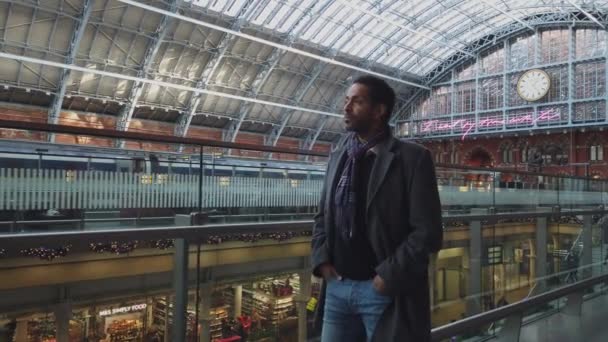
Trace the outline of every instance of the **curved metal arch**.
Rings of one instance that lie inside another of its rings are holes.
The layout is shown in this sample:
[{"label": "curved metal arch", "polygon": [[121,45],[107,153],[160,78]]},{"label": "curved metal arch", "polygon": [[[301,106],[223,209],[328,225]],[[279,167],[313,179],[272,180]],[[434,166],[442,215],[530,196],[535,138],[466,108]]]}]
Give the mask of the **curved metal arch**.
[{"label": "curved metal arch", "polygon": [[[311,71],[309,79],[304,86],[299,88],[294,95],[296,104],[300,105],[308,91],[312,88],[326,66],[326,63],[316,63]],[[281,121],[279,125],[273,127],[266,140],[266,145],[276,146],[281,135],[295,111],[291,110],[285,110],[280,113]],[[304,148],[311,150],[322,130],[327,120],[321,117],[318,121],[314,131],[309,132],[303,141]],[[343,46],[347,44],[350,40],[356,36],[356,31],[350,31],[350,35],[349,39],[342,39],[342,42],[338,46],[326,51],[323,55],[334,59]],[[377,1],[375,7],[378,13],[382,13],[384,9],[390,8],[396,1],[392,1],[383,5],[380,1]],[[333,47],[342,37],[336,37],[329,45]],[[375,19],[369,17],[362,26],[366,26]],[[362,12],[357,18],[357,21],[365,17]],[[335,101],[334,105],[339,101]]]},{"label": "curved metal arch", "polygon": [[[138,72],[138,77],[145,77],[155,58],[163,42],[168,29],[171,18],[166,16],[163,16],[158,26],[154,40],[149,43],[145,56],[140,69]],[[135,82],[132,88],[128,99],[125,105],[122,109],[116,124],[116,129],[120,131],[127,131],[129,127],[137,103],[142,95],[145,83],[141,82]],[[169,5],[169,10],[174,13],[178,11],[179,5],[182,0],[172,0]],[[121,147],[124,145],[124,141],[117,141],[117,147]]]},{"label": "curved metal arch", "polygon": [[[81,17],[75,26],[69,47],[68,54],[66,60],[66,64],[74,64],[75,58],[79,48],[82,39],[86,30],[87,24],[92,12],[92,0],[85,0]],[[48,123],[53,124],[57,124],[59,120],[61,110],[68,83],[71,73],[71,69],[63,69],[60,76],[57,92],[53,99],[48,112]],[[48,138],[50,142],[54,142],[55,136],[54,134],[50,134]]]},{"label": "curved metal arch", "polygon": [[[550,13],[544,13],[531,16],[521,19],[532,27],[542,27],[548,25],[562,24],[563,25],[570,24],[577,25],[581,24],[588,25],[598,25],[584,14],[580,12],[554,12]],[[487,35],[477,40],[469,45],[471,51],[478,53],[490,47],[495,45],[496,41],[507,39],[529,30],[528,28],[523,26],[519,23],[510,23]],[[456,67],[473,59],[469,56],[459,53],[455,53],[429,73],[423,79],[425,85],[431,85],[439,79],[443,78],[446,74]],[[608,13],[598,12],[593,12],[595,18],[601,22],[608,23]]]},{"label": "curved metal arch", "polygon": [[[256,98],[273,71],[278,66],[281,59],[287,52],[285,50],[275,49],[269,57],[267,61],[252,83],[251,92]],[[291,29],[287,32],[291,32],[285,41],[285,45],[290,46],[296,42],[299,34],[308,28],[313,23],[314,19],[310,12],[315,8],[316,4],[314,4],[306,11],[293,23]],[[253,108],[252,104],[243,103],[239,109],[239,117],[237,121],[232,121],[224,131],[224,140],[234,142],[246,117]],[[325,8],[333,2],[330,0],[320,5],[321,9]]]}]

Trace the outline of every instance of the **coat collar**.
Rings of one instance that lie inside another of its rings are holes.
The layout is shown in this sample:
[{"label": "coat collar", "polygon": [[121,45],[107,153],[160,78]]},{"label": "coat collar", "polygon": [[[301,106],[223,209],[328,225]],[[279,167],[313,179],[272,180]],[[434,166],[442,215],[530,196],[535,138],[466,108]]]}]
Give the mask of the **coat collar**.
[{"label": "coat collar", "polygon": [[388,138],[375,146],[376,161],[375,159],[371,172],[368,185],[367,200],[367,209],[368,209],[383,182],[392,162],[394,158],[395,154],[392,150],[398,140],[391,135]]},{"label": "coat collar", "polygon": [[[376,156],[370,175],[370,179],[368,184],[367,203],[367,207],[368,209],[383,182],[395,155],[392,151],[397,140],[391,133],[388,138],[374,146],[372,151]],[[328,183],[331,187],[327,194],[332,193],[335,188],[335,182],[337,179],[337,174],[338,168],[347,151],[346,144],[346,139],[343,139],[336,150],[330,154],[332,163],[328,166],[328,171],[327,175],[328,179]]]}]

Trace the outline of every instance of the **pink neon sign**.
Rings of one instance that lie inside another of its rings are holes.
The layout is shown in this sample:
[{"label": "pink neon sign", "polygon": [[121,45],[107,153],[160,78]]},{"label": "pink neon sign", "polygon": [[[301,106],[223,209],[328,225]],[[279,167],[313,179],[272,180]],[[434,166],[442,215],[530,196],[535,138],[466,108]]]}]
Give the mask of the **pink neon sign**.
[{"label": "pink neon sign", "polygon": [[550,110],[540,111],[538,116],[534,119],[533,114],[529,114],[513,117],[509,117],[506,119],[490,118],[479,120],[477,124],[476,124],[474,119],[461,119],[453,121],[429,120],[422,123],[421,132],[426,133],[439,132],[451,130],[458,130],[463,132],[461,139],[464,140],[476,127],[483,128],[501,127],[504,125],[514,125],[529,124],[533,125],[538,122],[547,122],[562,118],[559,110],[549,109]]}]

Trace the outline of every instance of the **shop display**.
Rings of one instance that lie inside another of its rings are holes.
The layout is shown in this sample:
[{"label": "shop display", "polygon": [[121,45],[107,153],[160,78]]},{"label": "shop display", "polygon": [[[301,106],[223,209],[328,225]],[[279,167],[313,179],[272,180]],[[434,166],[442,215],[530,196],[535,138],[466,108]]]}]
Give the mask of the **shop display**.
[{"label": "shop display", "polygon": [[[28,321],[27,326],[27,342],[56,342],[56,326],[52,315],[47,317],[38,318]],[[69,324],[69,329],[68,334],[69,342],[79,342],[83,340],[83,335],[82,322],[75,320],[71,320]]]},{"label": "shop display", "polygon": [[109,342],[130,341],[141,341],[142,337],[143,325],[141,321],[135,320],[122,319],[112,321],[108,327],[106,331],[110,338],[105,340]]},{"label": "shop display", "polygon": [[54,342],[55,340],[56,331],[55,324],[54,320],[44,318],[32,320],[27,323],[27,330],[28,342]]}]

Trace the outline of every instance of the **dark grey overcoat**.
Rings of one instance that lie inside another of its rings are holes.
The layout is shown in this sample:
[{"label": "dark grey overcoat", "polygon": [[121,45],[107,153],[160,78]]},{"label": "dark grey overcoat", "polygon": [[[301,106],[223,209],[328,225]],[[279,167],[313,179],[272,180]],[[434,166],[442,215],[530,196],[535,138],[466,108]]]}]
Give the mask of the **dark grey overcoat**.
[{"label": "dark grey overcoat", "polygon": [[[401,141],[392,136],[374,148],[376,155],[368,186],[367,207],[367,236],[380,263],[375,270],[386,282],[388,293],[394,300],[382,315],[373,337],[374,342],[396,341],[401,342],[424,342],[430,340],[430,307],[428,273],[428,265],[430,254],[438,251],[442,245],[441,209],[432,157],[427,149],[417,144]],[[334,224],[331,189],[335,189],[335,183],[339,177],[336,173],[338,165],[346,150],[343,142],[330,156],[326,177],[318,212],[314,220],[311,257],[314,275],[320,276],[318,267],[323,263],[332,262],[332,249],[336,228]],[[325,295],[323,286],[316,317],[316,327],[321,326]]]}]

